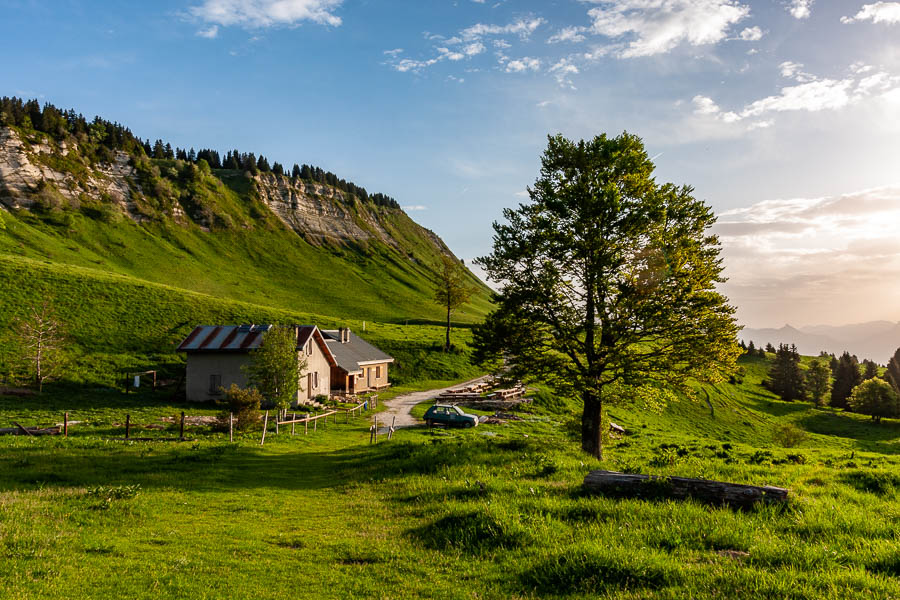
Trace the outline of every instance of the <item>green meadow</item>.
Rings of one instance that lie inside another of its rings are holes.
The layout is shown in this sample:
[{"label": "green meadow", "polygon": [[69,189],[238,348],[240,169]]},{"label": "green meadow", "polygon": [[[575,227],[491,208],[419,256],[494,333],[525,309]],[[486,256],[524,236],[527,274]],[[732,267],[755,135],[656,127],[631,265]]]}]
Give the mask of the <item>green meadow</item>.
[{"label": "green meadow", "polygon": [[[467,430],[402,429],[392,439],[369,445],[369,417],[334,423],[292,437],[286,426],[260,446],[258,429],[229,442],[226,433],[202,427],[189,427],[185,443],[109,441],[122,433],[122,414],[129,411],[138,427],[180,412],[214,414],[214,407],[184,407],[145,390],[128,398],[110,390],[104,401],[3,397],[0,414],[30,424],[55,422],[64,406],[77,421],[69,438],[0,437],[0,587],[9,598],[154,597],[191,598],[379,597],[488,598],[887,598],[900,596],[898,421],[877,424],[859,416],[778,400],[760,386],[767,360],[744,357],[742,381],[698,389],[694,398],[679,397],[656,411],[625,402],[609,408],[609,418],[627,429],[627,436],[607,439],[604,463],[593,463],[578,450],[578,406],[540,387],[519,420]],[[681,475],[790,488],[789,503],[740,511],[688,501],[589,496],[580,489],[583,476],[597,468],[666,475]],[[170,425],[147,435],[173,435],[175,425]]]}]

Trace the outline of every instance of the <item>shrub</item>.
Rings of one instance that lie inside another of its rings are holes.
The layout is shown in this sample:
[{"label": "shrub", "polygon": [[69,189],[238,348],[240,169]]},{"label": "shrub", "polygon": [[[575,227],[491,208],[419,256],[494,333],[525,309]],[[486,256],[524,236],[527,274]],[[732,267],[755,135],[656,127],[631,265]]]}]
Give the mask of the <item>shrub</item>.
[{"label": "shrub", "polygon": [[794,447],[806,440],[808,436],[806,432],[793,425],[789,424],[781,427],[776,430],[773,437],[776,442],[783,447],[788,448]]},{"label": "shrub", "polygon": [[260,419],[259,411],[263,397],[256,388],[243,389],[233,383],[230,388],[224,390],[225,398],[223,402],[225,409],[220,415],[220,422],[227,428],[230,413],[234,415],[234,427],[241,431],[249,429],[258,424]]},{"label": "shrub", "polygon": [[855,387],[848,401],[849,405],[853,411],[871,416],[877,423],[883,417],[890,418],[900,416],[900,399],[890,384],[877,378],[867,380]]}]

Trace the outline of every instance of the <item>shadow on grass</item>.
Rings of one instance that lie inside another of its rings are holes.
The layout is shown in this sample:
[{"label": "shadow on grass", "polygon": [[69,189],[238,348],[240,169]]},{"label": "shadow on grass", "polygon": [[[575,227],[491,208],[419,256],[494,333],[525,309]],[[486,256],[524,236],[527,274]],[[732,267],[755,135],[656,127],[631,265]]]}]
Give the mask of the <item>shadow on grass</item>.
[{"label": "shadow on grass", "polygon": [[796,423],[809,432],[835,437],[854,440],[858,449],[865,451],[886,454],[900,454],[900,424],[892,421],[885,421],[877,423],[847,413],[829,412],[817,412],[799,419]]},{"label": "shadow on grass", "polygon": [[[0,490],[14,490],[26,487],[91,487],[99,485],[140,485],[145,488],[159,487],[197,491],[232,489],[274,488],[292,490],[315,490],[362,482],[383,482],[413,474],[431,474],[446,466],[465,463],[501,466],[510,460],[510,454],[484,440],[436,440],[434,444],[425,445],[403,442],[370,446],[362,440],[368,439],[367,430],[359,429],[359,442],[346,448],[317,450],[308,446],[285,449],[277,438],[268,447],[203,440],[195,443],[135,443],[130,445],[101,439],[65,440],[60,438],[35,442],[24,441],[16,446],[0,450]],[[346,440],[353,435],[342,434]]]}]

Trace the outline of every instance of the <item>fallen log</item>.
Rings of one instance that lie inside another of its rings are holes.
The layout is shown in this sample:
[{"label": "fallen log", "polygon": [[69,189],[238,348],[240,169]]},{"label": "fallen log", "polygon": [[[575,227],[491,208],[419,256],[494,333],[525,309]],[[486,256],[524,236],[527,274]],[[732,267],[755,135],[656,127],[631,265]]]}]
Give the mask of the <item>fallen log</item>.
[{"label": "fallen log", "polygon": [[60,433],[60,427],[54,427],[43,428],[37,427],[23,427],[17,424],[17,427],[11,428],[0,428],[0,435],[26,435],[30,436],[51,435],[56,435]]},{"label": "fallen log", "polygon": [[787,489],[770,486],[756,486],[682,477],[663,477],[598,470],[590,472],[585,478],[583,486],[587,491],[613,496],[655,499],[675,498],[679,499],[690,498],[707,503],[718,505],[726,505],[736,508],[749,508],[758,502],[773,503],[786,501],[789,493]]}]

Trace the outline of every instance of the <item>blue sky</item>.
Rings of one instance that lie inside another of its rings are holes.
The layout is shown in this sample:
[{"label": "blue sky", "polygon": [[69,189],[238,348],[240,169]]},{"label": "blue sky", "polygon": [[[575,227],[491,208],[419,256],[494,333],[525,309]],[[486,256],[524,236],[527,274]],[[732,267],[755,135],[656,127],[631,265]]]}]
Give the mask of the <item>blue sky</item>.
[{"label": "blue sky", "polygon": [[127,2],[0,0],[1,94],[32,97],[125,123],[140,137],[163,138],[177,146],[249,150],[287,164],[308,162],[326,168],[369,189],[393,195],[417,221],[439,233],[459,256],[468,259],[490,252],[491,224],[504,208],[525,200],[525,187],[534,181],[548,132],[580,138],[626,130],[641,136],[656,163],[658,180],[689,184],[718,212],[729,283],[724,286],[748,326],[900,320],[900,143],[900,3],[857,0],[555,0],[543,1],[207,0]]}]

